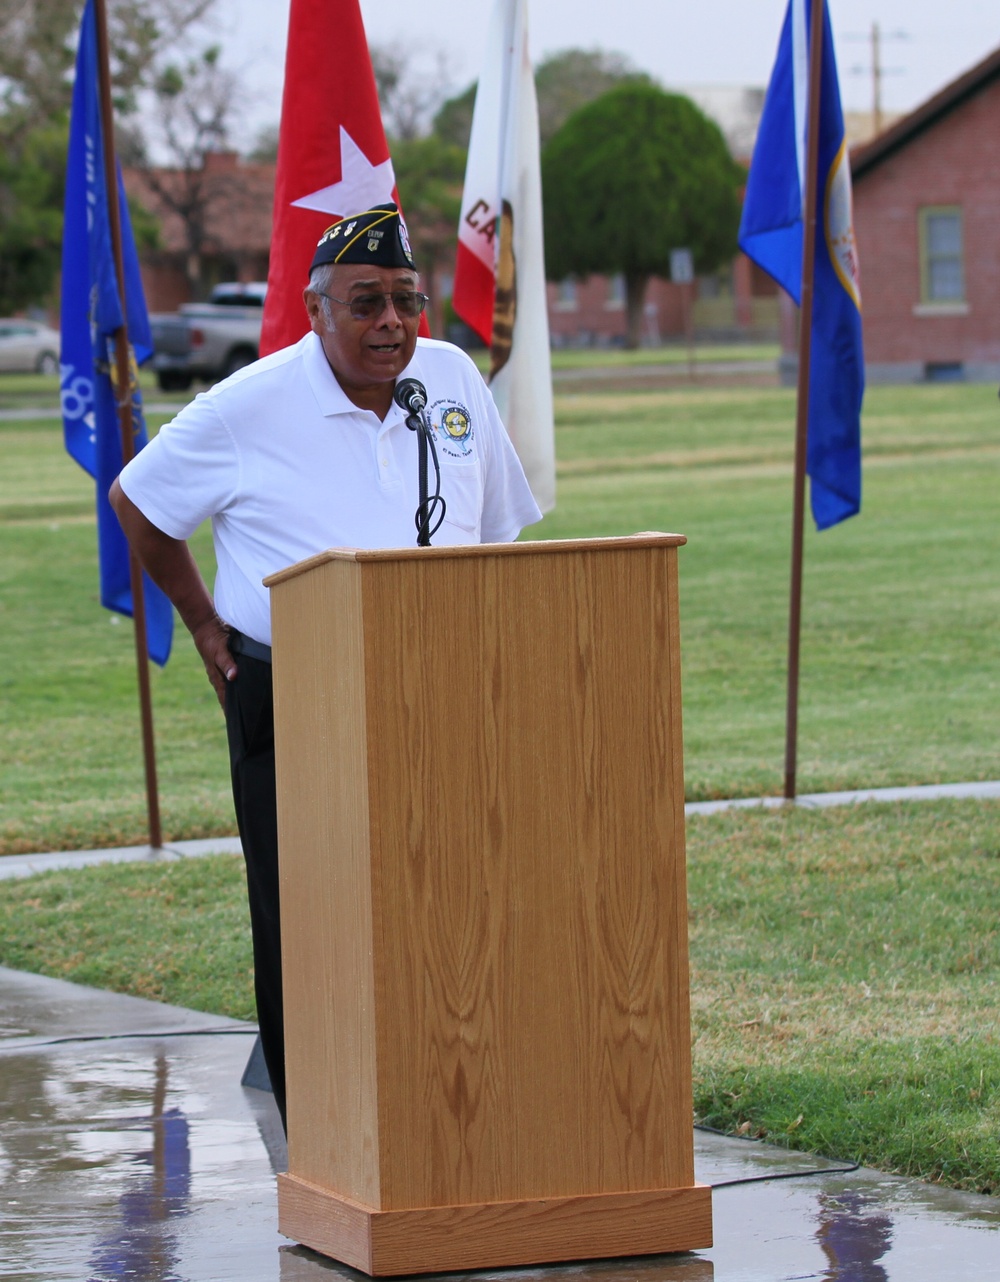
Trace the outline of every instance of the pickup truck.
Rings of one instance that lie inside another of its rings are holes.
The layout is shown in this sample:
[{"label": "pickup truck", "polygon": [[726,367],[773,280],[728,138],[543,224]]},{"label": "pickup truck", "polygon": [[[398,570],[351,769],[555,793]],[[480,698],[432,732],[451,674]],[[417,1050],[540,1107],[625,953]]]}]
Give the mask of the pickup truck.
[{"label": "pickup truck", "polygon": [[206,302],[185,304],[174,314],[151,315],[150,320],[154,349],[150,365],[155,372],[160,390],[187,390],[195,379],[211,384],[258,359],[266,284],[261,282],[217,284]]}]

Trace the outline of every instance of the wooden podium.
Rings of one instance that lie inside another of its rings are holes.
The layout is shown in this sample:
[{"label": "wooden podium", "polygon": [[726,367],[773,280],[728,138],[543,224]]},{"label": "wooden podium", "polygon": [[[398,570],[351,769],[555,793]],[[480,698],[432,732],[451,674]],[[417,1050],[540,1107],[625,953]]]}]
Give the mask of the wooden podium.
[{"label": "wooden podium", "polygon": [[694,1182],[677,587],[677,534],[626,538],[382,551],[331,550],[271,577],[288,1102],[289,1172],[279,1176],[279,1231],[312,1248],[375,1276],[679,1251],[712,1245],[710,1188]]}]

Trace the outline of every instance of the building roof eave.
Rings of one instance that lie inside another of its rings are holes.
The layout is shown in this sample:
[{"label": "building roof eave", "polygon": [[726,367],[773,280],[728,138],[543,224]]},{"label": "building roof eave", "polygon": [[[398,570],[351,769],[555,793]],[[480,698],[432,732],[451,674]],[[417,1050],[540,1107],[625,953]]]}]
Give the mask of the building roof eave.
[{"label": "building roof eave", "polygon": [[869,142],[852,150],[850,157],[852,177],[855,182],[963,102],[982,90],[992,80],[1000,76],[1000,47],[973,67]]}]

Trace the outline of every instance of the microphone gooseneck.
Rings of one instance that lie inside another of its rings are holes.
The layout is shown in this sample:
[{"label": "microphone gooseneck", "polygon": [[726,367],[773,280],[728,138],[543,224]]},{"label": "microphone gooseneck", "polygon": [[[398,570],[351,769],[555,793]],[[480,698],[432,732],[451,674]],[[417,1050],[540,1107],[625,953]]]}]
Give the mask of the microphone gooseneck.
[{"label": "microphone gooseneck", "polygon": [[[440,492],[441,476],[433,432],[425,414],[428,401],[426,387],[416,378],[408,378],[396,383],[392,398],[407,414],[407,426],[418,434],[418,481],[419,501],[415,516],[418,546],[429,546],[431,537],[438,529],[444,516],[446,504]],[[435,494],[428,493],[428,452],[433,465],[435,476]]]}]

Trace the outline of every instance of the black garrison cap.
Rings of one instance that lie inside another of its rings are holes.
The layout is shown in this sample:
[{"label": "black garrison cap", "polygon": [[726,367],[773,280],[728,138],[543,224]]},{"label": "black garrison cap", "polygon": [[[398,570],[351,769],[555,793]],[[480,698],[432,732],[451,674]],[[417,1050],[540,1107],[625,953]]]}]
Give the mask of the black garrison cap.
[{"label": "black garrison cap", "polygon": [[405,225],[397,207],[393,202],[370,208],[339,220],[325,230],[316,248],[310,270],[327,263],[370,264],[382,267],[406,267],[416,270]]}]

